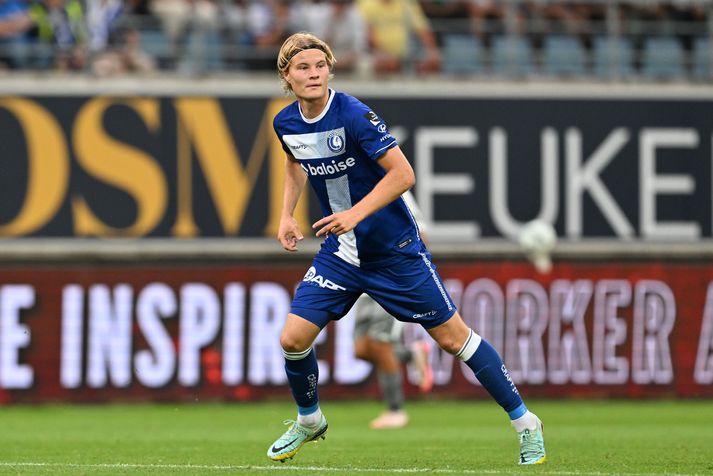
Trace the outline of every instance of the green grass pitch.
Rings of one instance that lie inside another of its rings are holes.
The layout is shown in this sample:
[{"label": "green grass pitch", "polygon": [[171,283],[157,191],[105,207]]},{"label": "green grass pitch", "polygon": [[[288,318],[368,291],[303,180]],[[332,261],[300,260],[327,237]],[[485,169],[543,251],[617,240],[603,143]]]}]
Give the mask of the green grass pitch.
[{"label": "green grass pitch", "polygon": [[267,447],[285,429],[281,420],[294,417],[295,410],[291,403],[182,404],[81,406],[11,406],[0,408],[0,474],[39,475],[272,475],[403,475],[413,474],[474,475],[544,474],[555,475],[648,475],[652,474],[693,475],[713,474],[713,401],[605,401],[552,400],[530,401],[529,405],[544,421],[549,463],[536,467],[521,467],[516,464],[518,447],[516,435],[509,425],[506,415],[491,401],[432,400],[407,402],[411,423],[406,429],[374,431],[367,428],[367,422],[382,410],[378,402],[322,402],[330,425],[326,440],[306,445],[296,458],[283,464],[269,461],[265,455]]}]

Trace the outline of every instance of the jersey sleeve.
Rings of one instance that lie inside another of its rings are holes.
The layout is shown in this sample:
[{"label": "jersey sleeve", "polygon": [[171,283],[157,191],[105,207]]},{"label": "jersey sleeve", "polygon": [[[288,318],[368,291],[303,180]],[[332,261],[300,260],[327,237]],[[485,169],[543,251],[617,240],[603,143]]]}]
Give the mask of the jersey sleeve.
[{"label": "jersey sleeve", "polygon": [[387,150],[396,146],[398,141],[389,133],[387,125],[380,117],[364,104],[355,100],[351,105],[351,134],[357,140],[359,145],[370,159],[375,160],[381,157]]},{"label": "jersey sleeve", "polygon": [[276,135],[282,147],[283,151],[287,154],[291,156],[292,154],[291,152],[285,143],[282,138],[282,134],[280,133],[279,122],[280,115],[278,113],[273,120],[273,128]]}]

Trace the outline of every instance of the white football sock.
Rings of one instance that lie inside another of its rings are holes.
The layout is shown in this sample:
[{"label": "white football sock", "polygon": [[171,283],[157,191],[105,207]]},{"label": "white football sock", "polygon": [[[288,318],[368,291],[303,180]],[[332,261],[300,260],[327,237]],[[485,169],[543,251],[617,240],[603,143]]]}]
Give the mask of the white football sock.
[{"label": "white football sock", "polygon": [[511,423],[515,430],[519,433],[526,429],[533,430],[537,429],[537,423],[538,419],[536,415],[532,413],[528,410],[525,414],[520,417],[516,419],[511,421]]},{"label": "white football sock", "polygon": [[312,428],[318,426],[321,421],[322,413],[320,408],[317,408],[317,410],[309,415],[299,415],[298,413],[297,422],[302,426],[308,427]]}]

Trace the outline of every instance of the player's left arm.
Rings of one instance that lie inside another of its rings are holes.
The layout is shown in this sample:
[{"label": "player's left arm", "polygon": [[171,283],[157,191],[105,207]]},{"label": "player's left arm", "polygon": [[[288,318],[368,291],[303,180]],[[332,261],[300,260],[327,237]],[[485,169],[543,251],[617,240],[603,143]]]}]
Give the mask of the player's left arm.
[{"label": "player's left arm", "polygon": [[352,230],[364,219],[395,200],[415,184],[415,177],[412,167],[398,146],[394,146],[378,159],[378,163],[383,167],[386,173],[373,189],[350,209],[327,216],[314,223],[312,227],[317,230],[316,236],[321,237],[331,233],[339,236]]}]

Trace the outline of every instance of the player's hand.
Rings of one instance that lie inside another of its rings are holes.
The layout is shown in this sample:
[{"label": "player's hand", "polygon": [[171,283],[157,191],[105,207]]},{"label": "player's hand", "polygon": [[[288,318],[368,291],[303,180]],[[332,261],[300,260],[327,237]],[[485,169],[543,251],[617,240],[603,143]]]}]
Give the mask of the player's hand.
[{"label": "player's hand", "polygon": [[350,209],[330,215],[321,219],[313,224],[311,228],[318,230],[315,235],[318,237],[324,237],[330,234],[333,234],[339,236],[354,229],[360,220],[357,219]]},{"label": "player's hand", "polygon": [[280,242],[285,250],[294,252],[297,251],[297,243],[303,239],[304,237],[300,231],[296,220],[292,217],[283,217],[280,222],[277,238]]}]

